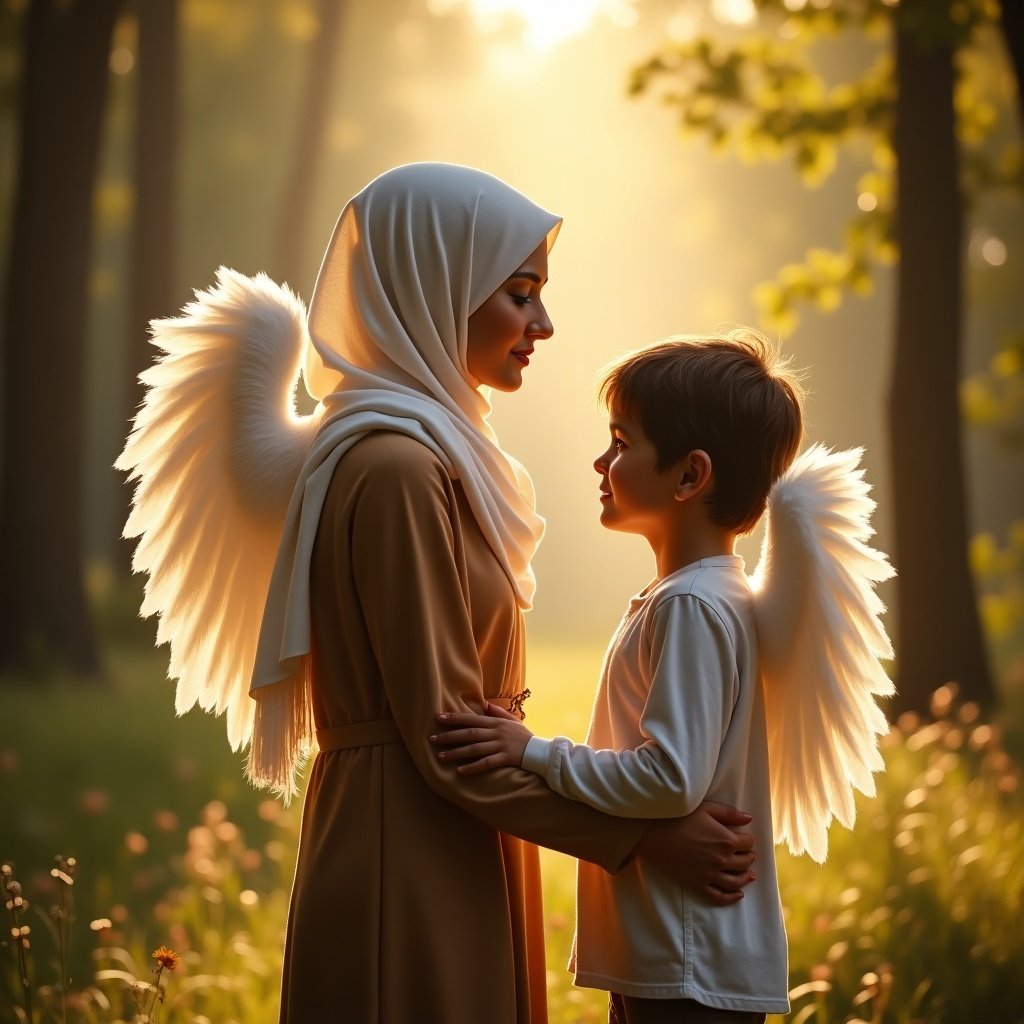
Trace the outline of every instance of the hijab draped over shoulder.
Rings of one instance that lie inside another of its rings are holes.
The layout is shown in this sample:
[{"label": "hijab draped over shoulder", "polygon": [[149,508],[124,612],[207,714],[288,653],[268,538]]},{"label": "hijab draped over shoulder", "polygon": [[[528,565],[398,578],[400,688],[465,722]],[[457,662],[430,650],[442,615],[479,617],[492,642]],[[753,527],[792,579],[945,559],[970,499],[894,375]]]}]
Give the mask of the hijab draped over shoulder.
[{"label": "hijab draped over shoulder", "polygon": [[301,471],[289,507],[262,621],[251,686],[257,706],[248,770],[251,780],[289,794],[294,792],[294,775],[314,743],[310,687],[311,619],[309,605],[310,562],[322,508],[335,467],[349,447],[370,431],[384,429],[412,435],[435,453],[452,477],[459,479],[482,533],[511,581],[520,607],[529,608],[535,587],[530,561],[543,532],[543,522],[535,512],[532,484],[525,470],[501,448],[487,418],[491,408],[485,393],[468,371],[466,355],[469,316],[517,269],[545,238],[552,245],[561,221],[500,180],[474,169],[435,162],[401,166],[377,178],[345,205],[321,265],[308,317],[310,343],[303,368],[307,391],[323,404],[322,422]]}]

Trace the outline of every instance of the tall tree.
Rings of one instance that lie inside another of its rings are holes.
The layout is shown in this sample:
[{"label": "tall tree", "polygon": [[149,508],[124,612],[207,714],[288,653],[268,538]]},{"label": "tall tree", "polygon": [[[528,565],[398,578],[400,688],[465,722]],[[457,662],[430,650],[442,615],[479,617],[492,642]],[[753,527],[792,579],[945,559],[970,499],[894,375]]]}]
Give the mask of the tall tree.
[{"label": "tall tree", "polygon": [[892,711],[920,710],[930,691],[949,678],[958,682],[964,695],[991,704],[993,696],[974,585],[968,563],[968,526],[958,389],[961,376],[963,214],[954,105],[954,39],[951,33],[925,33],[917,18],[925,0],[905,0],[895,20],[895,116],[893,144],[896,155],[897,242],[900,253],[896,284],[895,339],[889,397],[889,446],[895,498],[894,510],[896,562],[900,569],[897,650],[898,689]]},{"label": "tall tree", "polygon": [[94,189],[107,87],[110,40],[122,0],[32,0],[25,15],[16,187],[4,309],[3,484],[0,505],[0,668],[20,667],[43,656],[87,672],[98,668],[98,650],[84,589],[82,547],[82,496],[83,374]]},{"label": "tall tree", "polygon": [[[927,710],[931,690],[951,678],[959,681],[963,696],[989,706],[994,696],[970,571],[958,392],[962,327],[962,196],[954,108],[955,56],[989,20],[990,6],[975,0],[838,0],[828,5],[798,5],[778,0],[754,0],[766,17],[795,19],[804,42],[841,30],[882,30],[892,45],[856,80],[828,90],[800,47],[768,34],[727,47],[706,38],[662,52],[635,71],[632,89],[639,94],[664,77],[673,83],[669,101],[679,107],[685,129],[706,133],[714,143],[735,142],[760,155],[790,147],[803,174],[820,178],[829,171],[839,142],[858,133],[871,136],[878,161],[859,186],[873,201],[850,223],[844,252],[812,251],[805,267],[790,267],[777,283],[759,289],[762,306],[778,328],[793,320],[795,305],[808,299],[834,305],[843,289],[868,290],[873,262],[899,255],[889,426],[896,517],[897,615],[897,696],[890,711]],[[999,173],[975,154],[971,163],[976,179],[1002,184]]]},{"label": "tall tree", "polygon": [[340,24],[347,5],[340,0],[318,0],[318,29],[311,46],[304,85],[295,120],[295,131],[288,160],[278,217],[273,258],[273,277],[300,291],[302,287],[301,277],[310,209],[313,193],[312,185],[325,133],[330,106],[330,88],[339,47],[338,40]]},{"label": "tall tree", "polygon": [[1024,5],[1017,0],[1002,0],[1000,7],[1000,24],[1017,84],[1017,109],[1019,126],[1024,128]]},{"label": "tall tree", "polygon": [[[172,315],[180,304],[177,269],[178,241],[177,223],[179,136],[179,0],[140,0],[136,5],[138,23],[137,80],[134,137],[134,212],[131,235],[130,288],[128,323],[124,437],[145,393],[137,377],[152,361],[153,351],[148,342],[148,324],[151,319]],[[115,549],[115,564],[122,574],[129,574],[133,543],[122,540]],[[131,487],[122,487],[116,529],[119,534],[131,509]]]}]

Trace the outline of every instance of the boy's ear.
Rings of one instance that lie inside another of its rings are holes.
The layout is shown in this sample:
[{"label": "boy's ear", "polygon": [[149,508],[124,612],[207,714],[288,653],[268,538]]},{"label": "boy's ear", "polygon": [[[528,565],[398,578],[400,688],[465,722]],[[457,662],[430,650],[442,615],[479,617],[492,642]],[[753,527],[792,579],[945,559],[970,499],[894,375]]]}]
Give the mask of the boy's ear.
[{"label": "boy's ear", "polygon": [[697,449],[692,451],[681,460],[677,469],[677,482],[674,496],[677,501],[686,501],[698,495],[708,487],[712,478],[713,468],[710,457],[704,450]]}]

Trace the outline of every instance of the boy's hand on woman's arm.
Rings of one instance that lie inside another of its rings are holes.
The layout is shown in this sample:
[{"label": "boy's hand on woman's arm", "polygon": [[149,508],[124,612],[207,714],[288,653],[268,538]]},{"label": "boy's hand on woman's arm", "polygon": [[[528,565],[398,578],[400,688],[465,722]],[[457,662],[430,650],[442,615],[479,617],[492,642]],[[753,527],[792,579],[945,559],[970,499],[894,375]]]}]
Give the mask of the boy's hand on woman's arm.
[{"label": "boy's hand on woman's arm", "polygon": [[440,732],[429,737],[431,744],[445,748],[438,752],[438,757],[446,762],[464,761],[456,769],[462,775],[472,775],[503,767],[520,767],[526,746],[533,734],[518,718],[501,708],[488,702],[485,706],[485,714],[461,713],[438,714],[438,722],[442,728]]},{"label": "boy's hand on woman's arm", "polygon": [[699,893],[711,903],[723,906],[735,903],[743,898],[742,889],[756,877],[751,869],[756,856],[753,847],[753,837],[750,833],[737,831],[752,820],[749,814],[719,803],[705,801],[691,814],[683,818],[655,820],[649,827],[636,846],[635,853],[691,891]]}]

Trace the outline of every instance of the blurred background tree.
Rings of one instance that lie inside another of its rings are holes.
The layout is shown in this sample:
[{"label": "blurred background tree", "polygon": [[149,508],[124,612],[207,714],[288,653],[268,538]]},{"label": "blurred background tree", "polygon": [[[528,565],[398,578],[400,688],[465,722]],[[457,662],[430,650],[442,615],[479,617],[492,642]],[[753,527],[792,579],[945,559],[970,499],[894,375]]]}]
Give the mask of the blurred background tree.
[{"label": "blurred background tree", "polygon": [[23,61],[18,104],[18,159],[3,314],[3,485],[0,491],[0,562],[4,570],[0,591],[0,669],[57,659],[87,674],[99,668],[99,651],[84,587],[83,526],[83,457],[78,445],[85,408],[84,374],[94,195],[108,83],[108,55],[121,0],[33,1],[23,19]]},{"label": "blurred background tree", "polygon": [[[152,361],[152,350],[148,342],[148,323],[155,318],[173,315],[180,304],[178,277],[179,232],[180,92],[180,16],[178,0],[144,0],[138,5],[136,49],[137,77],[132,144],[134,193],[130,234],[129,297],[124,347],[126,353],[122,413],[126,431],[145,394],[138,376]],[[134,542],[120,540],[113,548],[114,571],[129,576]],[[131,491],[124,487],[116,515],[123,524],[130,510]]]}]

